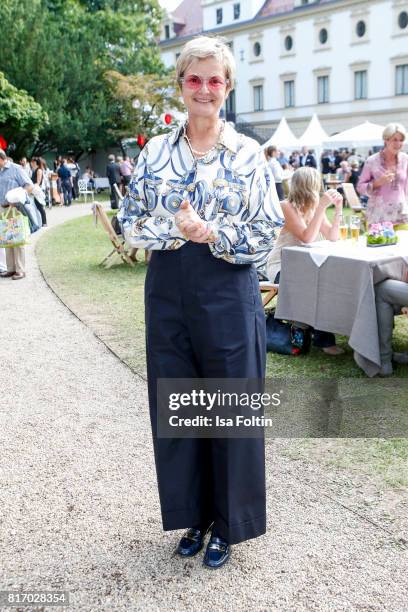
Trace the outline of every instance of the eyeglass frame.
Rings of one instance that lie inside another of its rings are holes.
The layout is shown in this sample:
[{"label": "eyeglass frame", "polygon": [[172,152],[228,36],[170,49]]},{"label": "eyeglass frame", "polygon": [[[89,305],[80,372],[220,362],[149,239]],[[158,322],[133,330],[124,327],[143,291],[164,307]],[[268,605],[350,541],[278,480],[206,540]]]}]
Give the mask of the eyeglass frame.
[{"label": "eyeglass frame", "polygon": [[[200,84],[197,88],[197,90],[201,89],[201,88],[205,83],[210,90],[211,88],[209,84],[210,79],[215,78],[220,78],[221,80],[221,77],[216,77],[215,75],[211,77],[207,78],[200,77],[199,75],[188,75],[190,76],[194,76],[200,80]],[[223,85],[227,87],[230,83],[230,79],[224,79]],[[185,77],[180,77],[178,80],[179,83],[182,84],[186,81]],[[194,89],[194,88],[189,87],[189,89],[195,90]]]}]

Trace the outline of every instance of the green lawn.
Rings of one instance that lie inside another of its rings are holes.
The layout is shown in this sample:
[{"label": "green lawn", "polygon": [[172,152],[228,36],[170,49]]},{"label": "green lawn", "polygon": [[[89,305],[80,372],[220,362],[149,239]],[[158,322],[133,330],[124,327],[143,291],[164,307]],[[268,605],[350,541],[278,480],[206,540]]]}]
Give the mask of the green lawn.
[{"label": "green lawn", "polygon": [[[123,264],[117,258],[117,264],[107,270],[99,265],[110,249],[110,242],[102,228],[94,226],[93,217],[89,216],[70,221],[47,232],[37,244],[37,254],[42,272],[47,281],[60,298],[126,363],[140,375],[145,376],[144,314],[143,286],[146,269],[141,252],[138,264],[133,268]],[[268,354],[267,365],[267,376],[284,379],[339,379],[342,389],[355,388],[357,397],[361,398],[361,407],[355,402],[350,404],[355,413],[360,429],[366,424],[370,432],[370,402],[364,401],[365,397],[384,391],[385,403],[379,407],[388,411],[388,397],[394,397],[393,407],[397,418],[405,422],[408,417],[406,407],[407,403],[403,387],[396,396],[391,384],[380,380],[369,381],[355,364],[346,338],[338,338],[338,343],[347,351],[341,357],[330,357],[314,348],[307,356],[295,357]],[[389,482],[399,486],[408,484],[408,442],[404,440],[373,440],[363,441],[350,439],[345,441],[334,439],[330,454],[324,453],[319,459],[347,469],[351,464],[360,466],[362,470],[367,469],[367,459],[370,463],[370,469]],[[408,346],[408,320],[399,316],[395,332],[395,347],[400,350]],[[314,456],[322,446],[317,442],[300,440],[296,446],[296,456]],[[396,370],[397,379],[408,376],[408,368],[401,366]],[[372,410],[379,408],[375,401],[371,404]]]}]

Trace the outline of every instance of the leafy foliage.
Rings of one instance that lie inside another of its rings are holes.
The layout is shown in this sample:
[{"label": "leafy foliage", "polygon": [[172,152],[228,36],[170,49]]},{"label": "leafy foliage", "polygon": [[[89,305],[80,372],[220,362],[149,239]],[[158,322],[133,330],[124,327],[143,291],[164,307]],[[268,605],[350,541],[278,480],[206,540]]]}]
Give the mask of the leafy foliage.
[{"label": "leafy foliage", "polygon": [[157,0],[142,1],[119,0],[2,0],[0,4],[0,20],[3,32],[7,32],[7,44],[3,44],[0,56],[0,68],[10,82],[18,88],[26,90],[43,108],[49,116],[49,123],[41,128],[39,135],[33,131],[32,138],[33,148],[30,152],[40,154],[47,150],[72,151],[78,159],[84,151],[114,144],[118,120],[117,105],[109,85],[104,76],[107,71],[112,70],[124,75],[139,73],[164,73],[156,43],[160,23],[161,11]]},{"label": "leafy foliage", "polygon": [[20,148],[33,137],[37,136],[41,128],[45,127],[48,122],[48,115],[36,101],[24,91],[18,89],[8,82],[3,73],[0,72],[0,132],[8,142],[12,140],[17,143]]},{"label": "leafy foliage", "polygon": [[119,139],[141,132],[147,139],[168,129],[162,118],[162,114],[177,110],[181,111],[183,107],[175,85],[176,81],[173,73],[165,75],[157,75],[153,74],[147,75],[138,74],[126,76],[114,71],[108,71],[105,75],[106,80],[110,86],[112,98],[116,101],[116,111],[112,128],[112,133]]}]

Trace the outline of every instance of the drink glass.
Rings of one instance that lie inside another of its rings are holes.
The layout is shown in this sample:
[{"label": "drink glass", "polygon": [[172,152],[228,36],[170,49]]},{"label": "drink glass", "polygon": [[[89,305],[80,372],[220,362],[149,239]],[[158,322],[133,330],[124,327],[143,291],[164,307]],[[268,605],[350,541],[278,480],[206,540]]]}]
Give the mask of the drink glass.
[{"label": "drink glass", "polygon": [[357,216],[354,215],[350,216],[350,234],[352,242],[357,243],[360,233],[360,218]]},{"label": "drink glass", "polygon": [[345,218],[343,215],[340,217],[339,228],[339,234],[340,240],[347,240],[348,236],[348,226]]}]

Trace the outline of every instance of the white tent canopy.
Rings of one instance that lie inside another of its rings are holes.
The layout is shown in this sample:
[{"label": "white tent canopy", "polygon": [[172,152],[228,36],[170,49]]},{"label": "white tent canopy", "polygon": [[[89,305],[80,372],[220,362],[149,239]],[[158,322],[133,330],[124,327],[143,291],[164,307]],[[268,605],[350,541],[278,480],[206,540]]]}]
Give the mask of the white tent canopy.
[{"label": "white tent canopy", "polygon": [[321,148],[323,142],[329,138],[328,135],[323,128],[316,114],[313,114],[308,126],[303,134],[299,139],[299,143],[301,146],[305,146],[312,149]]},{"label": "white tent canopy", "polygon": [[262,149],[273,145],[283,149],[294,149],[299,147],[299,140],[295,137],[288,124],[285,118],[283,117],[280,122],[276,130],[270,139],[265,142],[262,146]]},{"label": "white tent canopy", "polygon": [[366,121],[365,122],[354,127],[334,135],[326,139],[323,144],[327,147],[336,147],[349,146],[354,148],[359,147],[368,147],[382,145],[383,143],[382,133],[385,127],[383,126]]}]

